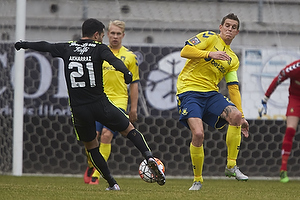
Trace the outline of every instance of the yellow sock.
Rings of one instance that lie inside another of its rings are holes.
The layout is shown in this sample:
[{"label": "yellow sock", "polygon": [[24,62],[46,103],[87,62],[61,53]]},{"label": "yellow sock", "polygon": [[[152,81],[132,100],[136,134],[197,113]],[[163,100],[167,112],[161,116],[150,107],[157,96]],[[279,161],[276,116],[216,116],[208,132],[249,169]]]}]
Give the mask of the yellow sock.
[{"label": "yellow sock", "polygon": [[229,169],[234,167],[236,164],[236,160],[239,152],[241,140],[241,126],[233,126],[229,125],[228,128],[226,137],[227,151],[227,166]]},{"label": "yellow sock", "polygon": [[204,160],[204,152],[203,145],[200,147],[196,147],[190,143],[190,154],[193,167],[194,178],[194,182],[199,181],[202,183],[203,183],[202,173]]},{"label": "yellow sock", "polygon": [[87,149],[85,149],[86,154],[87,158],[88,167],[91,168],[93,168],[94,167],[92,163],[89,155],[88,154]]},{"label": "yellow sock", "polygon": [[[99,146],[100,152],[104,158],[105,160],[106,161],[107,161],[110,155],[111,151],[111,144],[100,143],[100,148]],[[96,170],[95,170],[92,176],[93,177],[97,177],[99,180],[100,176],[100,173]]]},{"label": "yellow sock", "polygon": [[104,143],[100,143],[100,148],[99,146],[100,152],[104,158],[105,160],[106,161],[107,161],[110,155],[111,151],[111,146],[110,142],[109,144]]}]

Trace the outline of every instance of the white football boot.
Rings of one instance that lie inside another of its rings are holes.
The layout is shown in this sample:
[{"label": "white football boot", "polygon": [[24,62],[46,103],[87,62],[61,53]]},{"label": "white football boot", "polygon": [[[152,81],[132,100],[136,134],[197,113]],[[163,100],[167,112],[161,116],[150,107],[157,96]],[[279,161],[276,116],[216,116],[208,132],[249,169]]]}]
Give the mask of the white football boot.
[{"label": "white football boot", "polygon": [[225,175],[228,177],[234,177],[239,181],[246,181],[248,180],[248,176],[244,175],[239,169],[237,166],[232,167],[234,168],[228,169],[226,165],[225,171]]},{"label": "white football boot", "polygon": [[115,184],[111,187],[106,188],[107,192],[109,190],[115,190],[119,191],[120,189],[119,185],[117,184]]},{"label": "white football boot", "polygon": [[202,186],[201,182],[199,181],[194,182],[193,185],[188,189],[191,190],[200,190]]}]

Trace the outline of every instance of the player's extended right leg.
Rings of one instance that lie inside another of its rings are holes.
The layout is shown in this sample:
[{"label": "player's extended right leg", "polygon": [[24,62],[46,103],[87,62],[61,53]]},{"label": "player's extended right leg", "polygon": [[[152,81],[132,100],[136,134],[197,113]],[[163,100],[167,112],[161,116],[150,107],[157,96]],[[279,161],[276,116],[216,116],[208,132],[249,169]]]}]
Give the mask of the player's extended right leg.
[{"label": "player's extended right leg", "polygon": [[225,171],[225,175],[228,177],[234,177],[239,181],[246,181],[248,180],[248,176],[244,175],[239,169],[236,165],[234,167],[230,169],[226,166]]},{"label": "player's extended right leg", "polygon": [[148,165],[150,169],[151,169],[155,176],[155,179],[160,186],[161,184],[161,186],[165,184],[165,176],[163,171],[159,168],[157,163],[154,158],[149,158],[148,161]]},{"label": "player's extended right leg", "polygon": [[157,163],[154,158],[153,159],[152,153],[147,144],[143,136],[137,129],[133,129],[127,134],[127,138],[132,142],[143,155],[146,160],[149,167],[152,171],[155,176],[156,182],[160,185],[164,185],[165,183],[165,176],[163,171],[159,168]]}]

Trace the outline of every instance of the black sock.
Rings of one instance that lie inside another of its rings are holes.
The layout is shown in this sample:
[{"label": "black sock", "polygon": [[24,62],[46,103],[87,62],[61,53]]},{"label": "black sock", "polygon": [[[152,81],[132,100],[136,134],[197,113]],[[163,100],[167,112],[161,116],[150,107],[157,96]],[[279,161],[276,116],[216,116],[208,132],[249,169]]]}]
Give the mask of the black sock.
[{"label": "black sock", "polygon": [[133,142],[133,143],[142,154],[144,157],[144,158],[148,160],[148,158],[153,157],[152,153],[145,140],[143,136],[137,129],[134,129],[130,131],[127,136],[128,139]]},{"label": "black sock", "polygon": [[94,166],[99,172],[102,176],[108,182],[110,187],[117,183],[110,173],[108,166],[105,160],[99,151],[99,147],[96,148],[88,150],[88,153]]}]

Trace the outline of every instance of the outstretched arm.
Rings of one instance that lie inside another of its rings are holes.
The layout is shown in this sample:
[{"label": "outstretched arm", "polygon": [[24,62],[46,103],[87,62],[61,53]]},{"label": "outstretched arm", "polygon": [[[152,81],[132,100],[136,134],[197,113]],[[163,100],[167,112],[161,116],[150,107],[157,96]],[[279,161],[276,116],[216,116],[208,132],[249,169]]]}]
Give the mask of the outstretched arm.
[{"label": "outstretched arm", "polygon": [[286,72],[285,74],[285,69],[282,69],[279,74],[275,77],[269,86],[266,92],[265,91],[265,96],[261,99],[262,106],[258,111],[260,117],[262,117],[263,113],[265,116],[267,113],[267,104],[268,100],[273,92],[274,92],[278,85],[280,85],[283,81],[287,79]]},{"label": "outstretched arm", "polygon": [[284,73],[283,74],[285,73],[281,71],[273,80],[269,86],[266,92],[265,91],[265,96],[269,98],[273,92],[274,92],[278,85],[280,85],[285,79],[284,80],[282,75],[280,74]]},{"label": "outstretched arm", "polygon": [[51,50],[51,44],[45,41],[34,42],[20,41],[15,43],[15,48],[16,50],[25,49],[31,49],[42,52],[50,52]]}]

